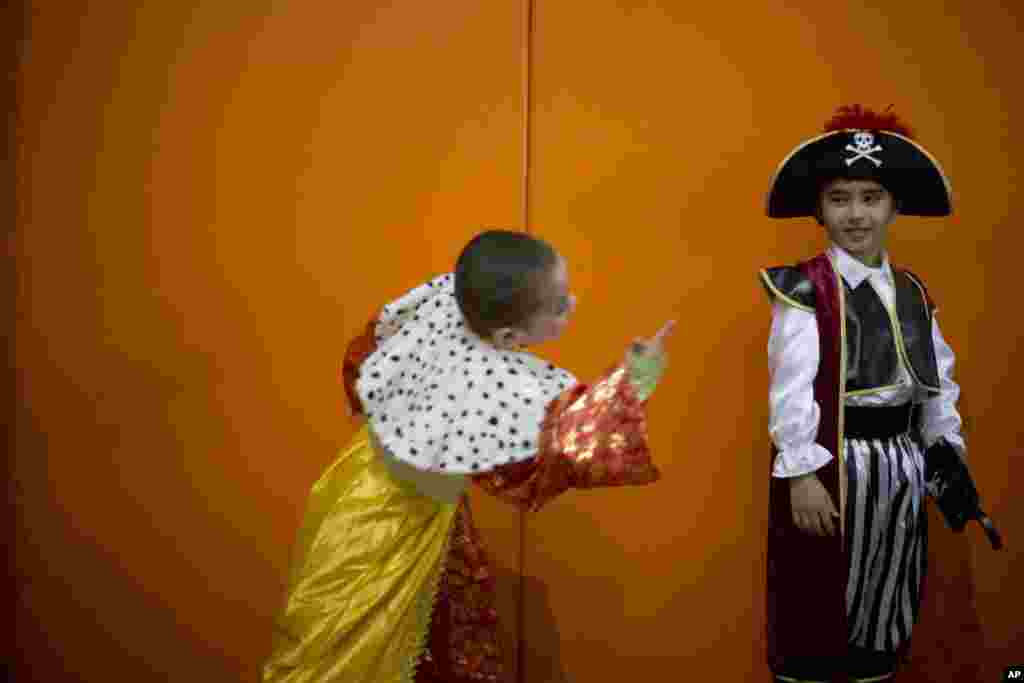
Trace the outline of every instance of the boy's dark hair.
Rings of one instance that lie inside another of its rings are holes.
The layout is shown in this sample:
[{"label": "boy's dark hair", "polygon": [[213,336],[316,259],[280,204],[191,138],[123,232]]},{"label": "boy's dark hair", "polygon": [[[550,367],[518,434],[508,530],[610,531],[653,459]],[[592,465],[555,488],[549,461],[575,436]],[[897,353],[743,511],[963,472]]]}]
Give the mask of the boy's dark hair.
[{"label": "boy's dark hair", "polygon": [[542,280],[557,262],[557,252],[546,242],[522,232],[503,230],[489,230],[476,236],[465,246],[457,260],[455,271],[455,297],[468,326],[479,336],[488,338],[501,327],[520,327],[545,304],[540,291]]},{"label": "boy's dark hair", "polygon": [[852,169],[848,172],[826,175],[818,179],[816,186],[815,205],[815,218],[818,224],[823,226],[822,210],[823,192],[826,187],[835,180],[870,180],[878,183],[892,196],[896,213],[899,213],[901,203],[900,199],[899,184],[895,176],[880,171],[876,171],[857,169]]}]

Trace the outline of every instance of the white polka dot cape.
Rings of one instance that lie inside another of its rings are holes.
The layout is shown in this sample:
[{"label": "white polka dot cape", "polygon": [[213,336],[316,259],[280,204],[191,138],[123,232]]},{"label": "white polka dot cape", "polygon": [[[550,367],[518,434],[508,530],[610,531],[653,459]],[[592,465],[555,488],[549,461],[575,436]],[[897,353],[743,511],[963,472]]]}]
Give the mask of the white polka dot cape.
[{"label": "white polka dot cape", "polygon": [[454,274],[447,272],[414,289],[384,307],[375,327],[376,350],[363,361],[355,387],[368,421],[377,438],[395,457],[420,470],[458,474],[482,474],[502,465],[527,460],[536,454],[545,411],[550,402],[577,383],[575,376],[529,353],[501,350],[479,337],[467,327],[454,295]]}]

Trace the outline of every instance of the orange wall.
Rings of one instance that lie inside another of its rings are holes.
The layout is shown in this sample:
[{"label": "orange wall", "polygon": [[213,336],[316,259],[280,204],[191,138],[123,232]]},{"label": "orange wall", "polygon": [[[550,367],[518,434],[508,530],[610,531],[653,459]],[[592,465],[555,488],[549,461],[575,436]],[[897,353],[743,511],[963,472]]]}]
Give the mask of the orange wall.
[{"label": "orange wall", "polygon": [[[1024,321],[1008,316],[1018,297],[1008,285],[1017,263],[1019,241],[1009,213],[1024,150],[1024,138],[1008,124],[1024,105],[1009,65],[1020,57],[1017,20],[987,3],[947,2],[925,16],[899,3],[695,3],[590,2],[585,21],[571,3],[539,2],[536,8],[532,223],[568,253],[581,303],[574,327],[556,353],[583,377],[598,372],[631,335],[652,332],[669,316],[679,316],[671,370],[651,405],[652,441],[666,479],[652,488],[565,496],[529,522],[524,572],[548,584],[546,604],[527,603],[526,632],[554,618],[560,638],[557,657],[568,680],[664,680],[667,665],[707,674],[717,670],[747,681],[763,670],[763,538],[767,514],[767,373],[765,353],[771,311],[756,280],[756,268],[809,258],[826,244],[814,221],[772,221],[763,216],[764,191],[775,166],[797,142],[815,133],[839,102],[894,103],[950,173],[956,195],[956,216],[947,220],[899,219],[891,234],[892,258],[924,276],[939,304],[942,329],[958,353],[976,477],[992,513],[1005,529],[1012,550],[998,554],[975,542],[978,600],[993,664],[1005,665],[1024,650],[1019,618],[1009,606],[1023,602],[1024,565],[1014,533],[1024,516],[1024,507],[1008,488],[1023,465],[1015,450],[1024,442],[1014,386],[1023,369],[1016,348],[1024,338]],[[550,647],[543,643],[526,670],[552,670]]]},{"label": "orange wall", "polygon": [[[133,680],[250,680],[269,647],[272,615],[280,604],[289,552],[309,486],[353,429],[343,418],[338,374],[345,343],[383,303],[431,274],[451,269],[457,250],[482,224],[515,225],[521,221],[520,5],[466,1],[429,11],[418,1],[377,8],[367,3],[148,3],[132,11],[122,2],[44,4],[34,8],[24,74],[24,217],[18,240],[25,321],[17,331],[25,410],[16,464],[25,534],[18,552],[23,590],[18,633],[37,680],[60,681],[59,667],[90,681],[108,680],[112,669]],[[477,513],[497,545],[504,610],[515,620],[518,576],[518,513],[493,505]],[[64,663],[37,655],[45,649],[61,653]],[[515,621],[505,625],[511,647]]]},{"label": "orange wall", "polygon": [[[21,680],[252,680],[267,647],[291,544],[309,485],[353,430],[341,417],[337,370],[344,343],[381,303],[452,264],[462,244],[482,226],[522,226],[522,0],[370,3],[127,3],[70,1],[32,6],[22,73],[17,355],[20,395],[14,468],[19,518],[15,547]],[[525,522],[525,555],[518,554],[519,515],[479,495],[473,502],[498,564],[509,663],[515,667],[515,634],[524,633],[522,680],[608,680],[725,671],[741,676],[762,671],[767,309],[755,269],[810,256],[825,243],[815,224],[765,220],[762,196],[776,163],[842,101],[897,104],[953,178],[957,215],[948,220],[899,219],[890,238],[894,259],[924,276],[940,306],[943,331],[958,352],[975,476],[1011,547],[997,555],[972,538],[979,607],[993,667],[1024,651],[1018,616],[1024,563],[1013,539],[1024,509],[1009,487],[1024,474],[1015,450],[1024,440],[1014,409],[1024,323],[1012,316],[1017,247],[1009,213],[1024,144],[1008,122],[1023,112],[1015,77],[1020,21],[992,5],[949,0],[924,17],[896,4],[790,2],[783,8],[728,4],[590,2],[584,15],[570,3],[537,1],[534,13],[529,226],[566,254],[581,305],[566,339],[543,351],[585,379],[613,363],[628,340],[678,316],[670,372],[651,405],[652,441],[666,479],[649,488],[569,494]],[[525,623],[516,624],[519,572],[526,578]]]}]

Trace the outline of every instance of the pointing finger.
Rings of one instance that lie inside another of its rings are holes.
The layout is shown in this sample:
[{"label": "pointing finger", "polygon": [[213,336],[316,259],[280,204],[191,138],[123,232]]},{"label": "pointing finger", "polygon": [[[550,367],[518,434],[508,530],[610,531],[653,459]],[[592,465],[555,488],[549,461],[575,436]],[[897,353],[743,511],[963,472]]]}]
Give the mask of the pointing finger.
[{"label": "pointing finger", "polygon": [[658,344],[668,336],[674,328],[676,321],[674,320],[670,320],[661,328],[652,340],[654,344]]}]

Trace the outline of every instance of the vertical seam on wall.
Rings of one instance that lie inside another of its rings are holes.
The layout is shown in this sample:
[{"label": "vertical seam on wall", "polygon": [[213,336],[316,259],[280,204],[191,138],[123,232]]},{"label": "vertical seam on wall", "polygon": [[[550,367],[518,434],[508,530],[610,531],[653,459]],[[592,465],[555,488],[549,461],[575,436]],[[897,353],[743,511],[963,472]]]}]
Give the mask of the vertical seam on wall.
[{"label": "vertical seam on wall", "polygon": [[521,191],[522,203],[522,215],[521,220],[522,228],[527,234],[531,232],[529,221],[530,211],[530,184],[532,168],[531,142],[532,126],[532,70],[533,16],[534,0],[523,0],[522,42],[521,51],[522,73],[521,81],[522,115],[522,187]]},{"label": "vertical seam on wall", "polygon": [[[521,224],[523,232],[530,233],[530,186],[532,166],[531,144],[532,126],[532,52],[534,32],[534,0],[522,0],[522,4],[521,83],[522,132],[522,178],[521,197],[522,207]],[[527,511],[519,509],[519,575],[516,634],[516,679],[518,683],[524,683],[525,673],[526,630],[525,626],[526,602],[525,560]]]}]

